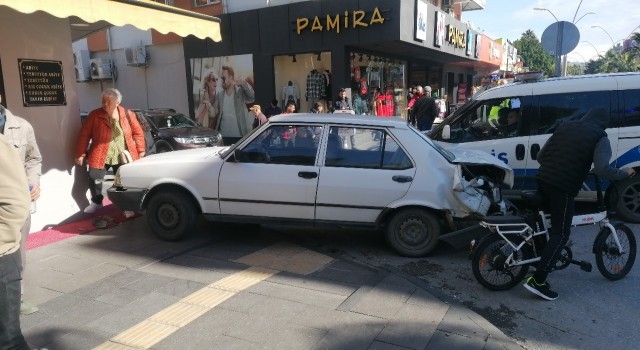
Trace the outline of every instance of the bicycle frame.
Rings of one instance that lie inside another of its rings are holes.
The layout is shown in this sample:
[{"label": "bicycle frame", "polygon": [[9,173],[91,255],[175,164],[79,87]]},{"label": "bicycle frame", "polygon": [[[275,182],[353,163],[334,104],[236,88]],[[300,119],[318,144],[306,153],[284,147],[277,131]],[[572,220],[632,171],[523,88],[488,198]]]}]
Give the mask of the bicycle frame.
[{"label": "bicycle frame", "polygon": [[[516,266],[534,263],[542,259],[539,256],[531,259],[523,260],[516,260],[513,256],[513,252],[520,251],[525,244],[530,244],[535,236],[545,235],[545,242],[549,240],[548,228],[551,228],[550,215],[539,210],[538,217],[543,218],[542,223],[543,227],[539,230],[535,230],[525,222],[521,223],[493,224],[482,221],[480,225],[499,235],[513,250],[513,251],[507,258],[505,263],[511,266]],[[620,252],[625,253],[620,243],[616,230],[609,220],[607,214],[607,210],[589,214],[578,215],[573,217],[571,225],[573,227],[599,224],[599,228],[607,227],[611,232],[616,246]],[[517,245],[507,237],[515,234],[524,240]]]}]

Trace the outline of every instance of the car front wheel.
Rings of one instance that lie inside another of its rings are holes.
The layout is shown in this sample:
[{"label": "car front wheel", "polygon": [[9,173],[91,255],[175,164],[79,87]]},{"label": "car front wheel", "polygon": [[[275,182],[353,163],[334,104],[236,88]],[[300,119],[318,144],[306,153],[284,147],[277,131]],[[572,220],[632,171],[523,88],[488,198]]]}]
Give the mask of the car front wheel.
[{"label": "car front wheel", "polygon": [[148,223],[154,233],[161,239],[169,241],[177,241],[183,239],[192,231],[196,224],[197,220],[197,210],[192,200],[185,194],[179,191],[172,190],[155,193],[149,201],[146,211],[146,215]]},{"label": "car front wheel", "polygon": [[435,249],[441,230],[441,226],[437,217],[433,214],[425,210],[416,208],[402,210],[396,213],[392,218],[388,224],[386,232],[386,239],[393,249],[401,255],[409,257],[418,257],[426,255]]},{"label": "car front wheel", "polygon": [[616,188],[614,190],[618,191],[617,196],[611,197],[617,199],[616,206],[616,212],[622,217],[624,221],[636,223],[640,223],[640,177],[634,176],[621,181],[616,184]]}]

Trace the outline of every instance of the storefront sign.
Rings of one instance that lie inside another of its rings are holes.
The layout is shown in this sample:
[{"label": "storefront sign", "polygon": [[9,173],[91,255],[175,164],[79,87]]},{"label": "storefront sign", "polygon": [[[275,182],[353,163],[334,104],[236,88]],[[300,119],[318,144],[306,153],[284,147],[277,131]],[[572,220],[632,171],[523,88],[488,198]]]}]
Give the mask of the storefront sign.
[{"label": "storefront sign", "polygon": [[427,37],[427,33],[426,29],[427,23],[427,14],[428,8],[426,3],[421,0],[416,0],[416,22],[415,35],[415,39],[421,41],[425,41]]},{"label": "storefront sign", "polygon": [[467,56],[470,56],[473,49],[473,41],[472,37],[475,35],[469,30],[467,30],[466,35],[466,44],[467,42],[466,48],[466,52],[465,52]]},{"label": "storefront sign", "polygon": [[447,36],[446,38],[447,42],[457,48],[466,48],[466,44],[465,33],[464,31],[458,29],[451,24],[450,23],[447,27]]},{"label": "storefront sign", "polygon": [[[316,16],[311,20],[308,18],[297,18],[296,23],[296,31],[298,35],[307,30],[312,32],[317,31],[329,31],[334,30],[338,33],[340,33],[341,28],[348,29],[346,28],[367,27],[376,24],[383,24],[385,20],[382,16],[380,10],[376,7],[368,17],[364,10],[357,10],[350,12],[345,10],[344,14],[326,15],[326,20],[324,24],[318,16]],[[310,29],[309,26],[310,22],[312,21]]]},{"label": "storefront sign", "polygon": [[478,58],[480,55],[480,49],[482,42],[482,36],[480,35],[476,35],[474,55],[475,58]]},{"label": "storefront sign", "polygon": [[435,29],[436,27],[435,34],[434,44],[436,47],[440,47],[443,45],[444,41],[446,28],[445,27],[445,17],[443,12],[436,11],[435,14]]},{"label": "storefront sign", "polygon": [[36,60],[18,59],[23,98],[23,103],[24,107],[39,106],[66,105],[66,100],[63,76],[62,65],[62,61]]}]

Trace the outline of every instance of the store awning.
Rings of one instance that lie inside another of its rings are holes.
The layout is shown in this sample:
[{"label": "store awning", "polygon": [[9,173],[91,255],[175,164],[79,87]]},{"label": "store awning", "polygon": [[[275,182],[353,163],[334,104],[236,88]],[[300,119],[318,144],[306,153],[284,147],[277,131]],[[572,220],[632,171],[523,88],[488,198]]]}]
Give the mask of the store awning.
[{"label": "store awning", "polygon": [[20,12],[28,14],[38,11],[43,11],[60,18],[70,18],[72,37],[73,42],[98,30],[113,26],[131,25],[143,30],[154,29],[161,33],[166,34],[172,32],[182,37],[193,35],[201,39],[210,38],[217,42],[221,41],[220,22],[218,18],[162,4],[149,0],[0,0],[0,6],[7,6]]}]

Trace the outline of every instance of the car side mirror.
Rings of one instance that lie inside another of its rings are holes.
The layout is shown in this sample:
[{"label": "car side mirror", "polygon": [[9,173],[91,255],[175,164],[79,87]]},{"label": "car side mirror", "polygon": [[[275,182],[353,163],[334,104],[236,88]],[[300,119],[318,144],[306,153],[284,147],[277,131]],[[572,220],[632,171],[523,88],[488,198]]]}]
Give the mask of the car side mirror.
[{"label": "car side mirror", "polygon": [[443,129],[442,130],[441,138],[444,140],[449,140],[450,138],[450,125],[444,125]]}]

